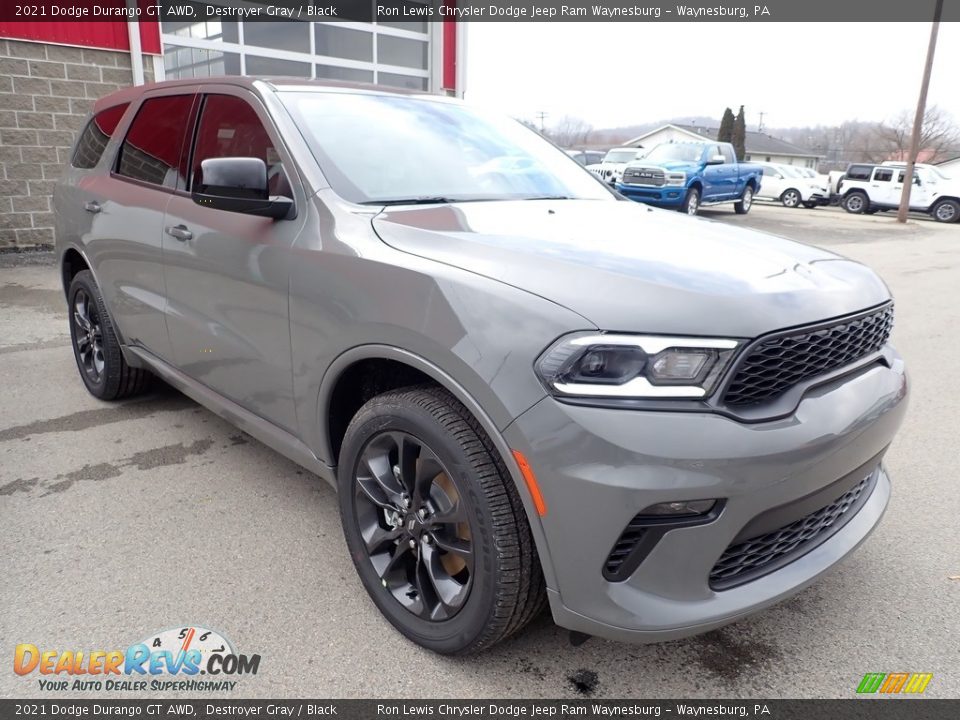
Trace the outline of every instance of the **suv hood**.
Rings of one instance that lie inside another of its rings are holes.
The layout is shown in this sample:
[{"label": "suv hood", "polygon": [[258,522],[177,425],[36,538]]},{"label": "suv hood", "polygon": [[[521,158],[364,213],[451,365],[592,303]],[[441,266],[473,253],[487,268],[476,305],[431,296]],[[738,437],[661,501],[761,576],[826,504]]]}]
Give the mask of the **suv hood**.
[{"label": "suv hood", "polygon": [[624,201],[558,200],[460,203],[425,207],[390,207],[372,219],[373,228],[384,242],[400,251],[441,262],[520,288],[573,310],[602,330],[751,338],[773,330],[820,321],[878,305],[890,297],[884,283],[865,266],[818,249],[773,236]]}]

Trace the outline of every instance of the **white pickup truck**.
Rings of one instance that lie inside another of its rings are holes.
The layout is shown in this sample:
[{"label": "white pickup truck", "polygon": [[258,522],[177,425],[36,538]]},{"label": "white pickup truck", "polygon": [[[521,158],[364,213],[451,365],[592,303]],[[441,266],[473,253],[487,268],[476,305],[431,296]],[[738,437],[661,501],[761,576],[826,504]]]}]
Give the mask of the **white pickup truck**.
[{"label": "white pickup truck", "polygon": [[[839,184],[840,205],[849,212],[872,214],[879,211],[894,210],[899,207],[906,173],[905,163],[889,161],[880,165],[854,164],[850,166]],[[947,178],[935,166],[924,164],[915,164],[909,206],[912,211],[929,214],[939,222],[950,223],[960,221],[960,181]]]}]

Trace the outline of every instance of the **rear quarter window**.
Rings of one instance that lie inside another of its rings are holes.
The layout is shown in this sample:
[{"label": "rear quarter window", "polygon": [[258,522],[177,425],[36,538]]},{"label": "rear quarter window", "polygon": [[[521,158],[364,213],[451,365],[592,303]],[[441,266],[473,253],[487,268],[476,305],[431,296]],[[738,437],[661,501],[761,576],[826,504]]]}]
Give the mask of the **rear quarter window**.
[{"label": "rear quarter window", "polygon": [[120,155],[116,171],[118,175],[142,182],[171,189],[186,187],[186,157],[183,151],[195,96],[190,94],[164,96],[148,99],[142,104],[130,126],[120,150]]},{"label": "rear quarter window", "polygon": [[98,164],[108,143],[127,108],[130,103],[125,103],[97,112],[84,129],[77,143],[71,162],[72,167],[82,169],[92,169]]}]

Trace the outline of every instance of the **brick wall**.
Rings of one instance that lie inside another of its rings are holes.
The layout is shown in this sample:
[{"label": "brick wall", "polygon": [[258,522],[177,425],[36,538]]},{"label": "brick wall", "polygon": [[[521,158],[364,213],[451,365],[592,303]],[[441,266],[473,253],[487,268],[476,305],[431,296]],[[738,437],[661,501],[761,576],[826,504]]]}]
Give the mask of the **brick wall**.
[{"label": "brick wall", "polygon": [[[51,197],[54,181],[60,174],[75,136],[82,128],[95,100],[122,87],[132,84],[132,73],[129,53],[70,47],[0,39],[0,248],[45,246],[52,245],[54,237]],[[145,81],[152,82],[152,59],[146,56],[144,64]]]}]

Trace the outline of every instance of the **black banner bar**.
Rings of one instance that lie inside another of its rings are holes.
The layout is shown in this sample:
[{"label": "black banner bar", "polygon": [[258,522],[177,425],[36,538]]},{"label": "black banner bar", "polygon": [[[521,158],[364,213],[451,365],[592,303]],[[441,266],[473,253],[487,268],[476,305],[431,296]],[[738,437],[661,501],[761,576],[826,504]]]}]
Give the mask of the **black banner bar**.
[{"label": "black banner bar", "polygon": [[103,720],[124,720],[131,717],[188,720],[213,720],[223,718],[291,718],[359,720],[409,720],[416,717],[431,720],[529,720],[579,718],[706,718],[710,720],[740,718],[763,720],[951,720],[960,717],[960,699],[947,700],[895,697],[873,697],[844,700],[564,700],[330,700],[130,700],[105,698],[96,700],[0,700],[0,716],[6,720],[17,718],[58,720],[62,718],[95,718]]},{"label": "black banner bar", "polygon": [[[933,20],[935,0],[706,0],[498,0],[139,0],[130,6],[123,0],[4,0],[0,5],[0,21],[58,22],[83,21],[114,21],[121,19],[180,21],[348,21],[439,22],[447,20],[473,22],[591,22],[786,22],[809,21],[847,22],[923,22]],[[942,21],[960,21],[960,0],[945,0]]]}]

